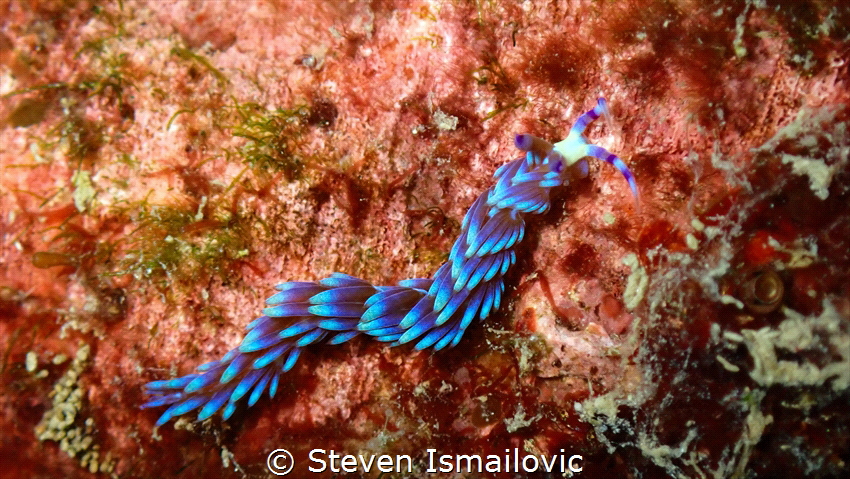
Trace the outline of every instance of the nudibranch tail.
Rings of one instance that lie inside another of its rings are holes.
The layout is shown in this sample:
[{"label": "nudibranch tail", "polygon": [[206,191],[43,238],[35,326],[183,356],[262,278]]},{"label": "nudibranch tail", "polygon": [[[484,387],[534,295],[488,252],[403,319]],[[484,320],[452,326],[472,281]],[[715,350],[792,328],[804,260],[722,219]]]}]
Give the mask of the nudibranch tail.
[{"label": "nudibranch tail", "polygon": [[173,418],[200,408],[197,419],[205,420],[220,410],[227,420],[242,400],[253,406],[264,393],[274,398],[282,375],[293,368],[303,349],[316,344],[340,344],[361,335],[396,346],[412,342],[416,350],[430,349],[439,350],[457,345],[474,319],[483,320],[499,309],[505,289],[505,275],[517,260],[517,248],[525,236],[525,214],[542,214],[550,208],[550,190],[587,174],[586,156],[596,157],[617,167],[626,178],[636,199],[638,192],[634,177],[620,159],[603,148],[590,144],[581,136],[588,124],[607,111],[604,100],[600,98],[595,108],[580,117],[565,140],[554,144],[530,135],[516,135],[515,144],[525,155],[501,166],[494,174],[495,184],[477,198],[463,219],[460,234],[452,247],[448,260],[431,277],[404,280],[393,286],[375,286],[362,279],[339,273],[318,281],[282,283],[275,288],[279,291],[268,299],[263,315],[250,323],[240,345],[218,360],[198,367],[195,373],[173,379],[148,383],[146,388],[150,398],[143,408],[170,406],[157,421],[158,427]]},{"label": "nudibranch tail", "polygon": [[226,420],[232,415],[238,402],[247,395],[248,406],[255,404],[266,390],[271,398],[276,394],[281,374],[292,369],[304,348],[316,343],[341,344],[361,334],[359,327],[368,299],[381,290],[363,280],[337,272],[329,277],[317,282],[289,282],[276,286],[279,292],[267,299],[263,315],[247,325],[247,333],[237,348],[229,352],[221,359],[198,367],[196,373],[170,380],[147,383],[147,391],[151,398],[142,408],[171,405],[158,420],[157,425],[163,424],[172,418],[200,408],[199,421],[208,418],[223,407],[223,416]]}]

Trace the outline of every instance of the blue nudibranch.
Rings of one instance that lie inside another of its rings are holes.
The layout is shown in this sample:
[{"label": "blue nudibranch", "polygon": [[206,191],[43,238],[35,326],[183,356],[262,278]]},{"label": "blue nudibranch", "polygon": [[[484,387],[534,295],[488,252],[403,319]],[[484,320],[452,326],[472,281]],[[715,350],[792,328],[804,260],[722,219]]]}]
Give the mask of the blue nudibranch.
[{"label": "blue nudibranch", "polygon": [[375,286],[362,279],[339,273],[318,281],[284,283],[276,286],[278,292],[267,299],[263,315],[247,325],[247,333],[239,345],[219,360],[199,366],[195,373],[174,379],[149,382],[146,387],[151,399],[142,408],[170,405],[157,422],[157,426],[200,407],[197,420],[205,420],[221,409],[224,420],[233,414],[240,400],[246,397],[248,406],[254,405],[265,391],[274,398],[282,374],[293,368],[303,348],[319,343],[341,344],[363,334],[394,346],[414,342],[414,348],[439,350],[457,345],[473,319],[483,320],[499,308],[505,287],[504,275],[516,261],[516,250],[525,234],[524,214],[541,214],[550,208],[550,190],[588,174],[585,157],[594,157],[614,165],[626,178],[634,196],[638,197],[637,185],[626,165],[615,155],[601,147],[588,143],[582,135],[588,124],[607,112],[605,100],[600,98],[594,108],[579,117],[566,139],[554,144],[527,134],[515,136],[515,144],[526,155],[498,168],[493,177],[497,183],[475,200],[462,223],[461,234],[454,244],[448,259],[432,277],[403,280],[394,286]]}]

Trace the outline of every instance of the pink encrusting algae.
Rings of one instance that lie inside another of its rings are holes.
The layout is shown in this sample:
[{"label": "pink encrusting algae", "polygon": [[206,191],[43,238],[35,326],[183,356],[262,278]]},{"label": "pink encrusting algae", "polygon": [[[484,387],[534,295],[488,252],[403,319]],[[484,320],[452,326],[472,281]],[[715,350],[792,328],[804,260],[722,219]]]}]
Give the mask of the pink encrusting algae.
[{"label": "pink encrusting algae", "polygon": [[[498,454],[517,448],[524,454],[582,453],[585,477],[772,477],[778,474],[839,478],[849,462],[850,326],[847,94],[849,12],[828,2],[617,2],[339,3],[150,2],[130,0],[116,3],[9,2],[0,21],[0,266],[0,422],[0,459],[14,476],[267,476],[266,455],[285,447],[296,457],[295,477],[306,475],[310,449],[413,456],[417,475],[426,475],[428,447],[445,454]],[[339,270],[378,285],[431,275],[445,262],[474,198],[493,185],[492,172],[518,157],[513,134],[525,132],[555,142],[603,95],[612,114],[589,127],[585,137],[622,157],[640,186],[640,211],[635,211],[631,191],[615,169],[591,163],[588,177],[552,191],[550,212],[526,219],[526,233],[497,314],[471,324],[455,348],[432,352],[362,340],[305,350],[292,370],[281,377],[277,395],[224,420],[181,418],[155,429],[161,411],[141,410],[146,382],[181,376],[235,348],[279,282],[320,280]]]}]

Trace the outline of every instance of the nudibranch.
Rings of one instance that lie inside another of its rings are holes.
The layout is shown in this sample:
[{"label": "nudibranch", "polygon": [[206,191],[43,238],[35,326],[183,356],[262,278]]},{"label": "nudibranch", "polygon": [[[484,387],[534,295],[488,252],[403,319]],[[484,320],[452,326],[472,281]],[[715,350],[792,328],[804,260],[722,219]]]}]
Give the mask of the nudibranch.
[{"label": "nudibranch", "polygon": [[230,418],[243,398],[252,407],[265,393],[274,398],[282,375],[292,369],[303,349],[316,344],[340,344],[359,336],[371,337],[394,346],[412,343],[415,350],[439,350],[457,345],[474,319],[483,320],[499,309],[505,288],[504,276],[517,259],[516,251],[525,234],[525,215],[545,213],[550,207],[550,191],[588,174],[587,157],[597,158],[615,166],[625,177],[636,200],[639,192],[634,177],[618,157],[601,147],[588,143],[582,134],[589,124],[607,111],[605,100],[600,98],[594,108],[580,116],[565,139],[554,144],[530,135],[516,135],[515,144],[525,155],[498,168],[494,175],[495,184],[476,199],[463,219],[460,236],[454,243],[448,259],[431,277],[402,280],[394,286],[378,286],[356,277],[338,273],[317,281],[284,283],[276,286],[277,293],[267,299],[263,315],[246,325],[247,333],[238,346],[219,360],[200,365],[195,373],[173,379],[149,382],[146,387],[150,399],[142,408],[169,406],[157,420],[157,427],[177,416],[199,409],[197,420],[205,420],[220,410],[224,419]]}]

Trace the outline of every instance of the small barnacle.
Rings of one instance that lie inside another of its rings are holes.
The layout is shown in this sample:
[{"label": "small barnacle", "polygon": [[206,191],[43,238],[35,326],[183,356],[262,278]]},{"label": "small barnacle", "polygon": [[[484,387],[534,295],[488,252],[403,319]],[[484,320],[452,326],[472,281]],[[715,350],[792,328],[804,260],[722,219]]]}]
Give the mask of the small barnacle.
[{"label": "small barnacle", "polygon": [[752,313],[759,314],[767,314],[777,309],[782,303],[784,295],[784,285],[782,279],[776,271],[770,269],[752,273],[739,289],[739,295],[746,306]]},{"label": "small barnacle", "polygon": [[325,58],[327,54],[328,48],[326,45],[312,49],[311,53],[306,53],[297,58],[294,62],[294,65],[299,65],[308,69],[316,71],[321,70],[325,62]]},{"label": "small barnacle", "polygon": [[298,58],[293,64],[299,65],[299,64],[310,69],[315,69],[317,64],[318,64],[318,60],[314,56],[309,54],[305,54]]}]

